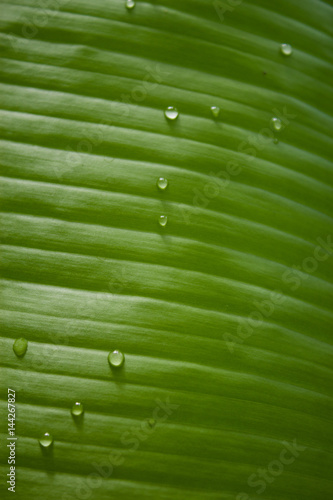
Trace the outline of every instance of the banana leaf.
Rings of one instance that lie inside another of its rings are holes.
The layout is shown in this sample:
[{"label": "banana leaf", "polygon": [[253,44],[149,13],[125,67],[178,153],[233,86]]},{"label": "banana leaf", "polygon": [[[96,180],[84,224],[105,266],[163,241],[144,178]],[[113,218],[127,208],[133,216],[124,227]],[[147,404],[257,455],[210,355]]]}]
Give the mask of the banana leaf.
[{"label": "banana leaf", "polygon": [[332,58],[333,6],[332,1],[300,0],[159,0],[1,0],[0,129],[1,167],[1,433],[1,498],[24,500],[328,500],[332,495],[333,438],[332,427],[332,325],[333,273],[332,174]]}]

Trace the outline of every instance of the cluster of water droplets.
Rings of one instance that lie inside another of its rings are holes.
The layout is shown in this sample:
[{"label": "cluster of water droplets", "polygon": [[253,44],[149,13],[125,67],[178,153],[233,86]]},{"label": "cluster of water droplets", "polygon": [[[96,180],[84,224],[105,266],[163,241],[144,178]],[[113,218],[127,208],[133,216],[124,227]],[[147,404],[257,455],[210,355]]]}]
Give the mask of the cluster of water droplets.
[{"label": "cluster of water droplets", "polygon": [[[171,122],[176,121],[179,116],[179,113],[177,108],[173,106],[170,106],[165,109],[164,114],[167,120]],[[166,178],[160,177],[157,181],[157,186],[159,190],[163,191],[168,187],[168,182]],[[217,119],[220,114],[220,108],[217,106],[211,106],[210,109],[213,118]],[[168,221],[168,217],[165,215],[160,215],[158,218],[158,222],[161,227],[165,227]]]},{"label": "cluster of water droplets", "polygon": [[[108,361],[111,368],[118,369],[122,367],[125,361],[125,357],[123,353],[117,349],[108,354]],[[24,338],[19,338],[14,341],[13,350],[17,357],[23,357],[27,351],[28,345],[28,341]],[[52,446],[54,441],[53,437],[49,432],[45,432],[39,439],[40,446],[45,450],[50,449]],[[179,116],[177,108],[173,106],[170,106],[165,109],[164,113],[167,120],[171,122],[176,121]],[[82,403],[77,401],[73,405],[71,409],[71,415],[76,419],[83,417],[84,407]],[[280,50],[283,55],[288,57],[292,55],[293,50],[290,44],[284,43],[280,45]],[[161,191],[165,191],[168,186],[168,180],[163,177],[159,177],[156,182],[157,188]],[[271,120],[271,125],[274,130],[279,131],[282,129],[282,123],[280,119],[274,116]],[[169,218],[165,215],[160,215],[158,218],[158,222],[161,227],[166,227]],[[220,114],[220,108],[217,106],[211,106],[210,109],[213,118],[217,119]],[[135,7],[135,0],[125,0],[125,5],[126,9],[131,10]],[[153,428],[156,424],[156,420],[151,418],[147,420],[149,427]],[[274,139],[274,143],[278,143],[278,139]]]},{"label": "cluster of water droplets", "polygon": [[[158,189],[161,191],[165,191],[168,186],[168,181],[167,179],[163,177],[159,177],[157,180],[156,184]],[[168,219],[166,215],[160,215],[158,218],[158,222],[161,227],[165,227]]]},{"label": "cluster of water droplets", "polygon": [[[287,57],[291,56],[292,55],[293,49],[291,45],[286,43],[284,43],[280,45],[280,50],[283,55]],[[278,132],[279,132],[283,129],[283,124],[280,118],[274,117],[271,120],[271,125],[274,130]],[[278,138],[274,138],[274,144],[278,144],[279,141]]]},{"label": "cluster of water droplets", "polygon": [[[49,432],[45,432],[39,439],[39,443],[42,449],[46,450],[50,450],[54,442],[53,436]],[[82,403],[80,402],[75,402],[72,407],[71,409],[71,413],[74,418],[77,419],[81,418],[84,412],[84,408]]]},{"label": "cluster of water droplets", "polygon": [[[176,107],[172,106],[170,106],[165,109],[164,113],[166,118],[170,121],[174,121],[179,117],[179,113]],[[220,108],[217,106],[212,106],[211,105],[210,110],[214,118],[218,118],[220,114]]]},{"label": "cluster of water droplets", "polygon": [[[119,350],[115,350],[110,352],[108,356],[108,361],[111,367],[118,369],[122,367],[125,361],[125,357],[123,353]],[[13,351],[17,357],[23,357],[27,351],[28,345],[28,341],[24,338],[19,338],[14,341],[13,346]],[[51,450],[54,440],[52,435],[48,432],[44,432],[39,439],[39,443],[41,447],[44,451]],[[80,402],[76,401],[73,405],[71,409],[71,413],[73,417],[77,421],[82,418],[84,411],[84,405]],[[167,179],[159,179],[160,183],[160,188],[165,189],[167,185]],[[149,425],[153,426],[152,421]]]}]

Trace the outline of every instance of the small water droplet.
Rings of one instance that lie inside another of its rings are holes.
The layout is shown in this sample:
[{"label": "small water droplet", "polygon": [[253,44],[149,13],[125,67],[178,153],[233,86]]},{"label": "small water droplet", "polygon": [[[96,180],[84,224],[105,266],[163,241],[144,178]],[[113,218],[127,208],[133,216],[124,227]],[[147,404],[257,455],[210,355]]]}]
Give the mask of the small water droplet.
[{"label": "small water droplet", "polygon": [[286,43],[282,44],[281,43],[280,49],[283,55],[288,56],[290,56],[291,55],[293,50],[291,45],[289,44],[284,44]]},{"label": "small water droplet", "polygon": [[20,339],[16,339],[13,345],[13,350],[15,354],[19,357],[22,357],[26,352],[28,345],[28,341],[24,338],[18,338]]},{"label": "small water droplet", "polygon": [[149,427],[153,428],[156,424],[156,420],[152,418],[149,418],[147,421],[147,422],[149,426]]},{"label": "small water droplet", "polygon": [[271,121],[272,126],[276,131],[280,131],[282,127],[282,123],[280,119],[275,117],[273,117]]},{"label": "small water droplet", "polygon": [[220,108],[216,106],[211,106],[211,108],[210,108],[212,113],[215,118],[219,118],[218,117],[220,113]]},{"label": "small water droplet", "polygon": [[169,106],[165,111],[165,115],[167,119],[172,121],[177,119],[179,115],[178,111],[175,107],[171,106]]},{"label": "small water droplet", "polygon": [[71,412],[73,416],[78,417],[82,415],[84,411],[83,404],[79,402],[75,402],[73,406],[72,407]]},{"label": "small water droplet", "polygon": [[53,441],[53,439],[52,435],[47,432],[42,435],[42,436],[39,440],[40,445],[44,448],[48,448],[52,445]]},{"label": "small water droplet", "polygon": [[126,0],[125,3],[126,8],[129,10],[133,9],[135,6],[135,1],[133,0]]},{"label": "small water droplet", "polygon": [[167,223],[167,216],[163,215],[160,215],[158,221],[160,225],[160,226],[165,227]]},{"label": "small water droplet", "polygon": [[276,144],[280,143],[279,142],[279,141],[276,137],[274,140],[275,145]]},{"label": "small water droplet", "polygon": [[114,351],[109,353],[108,359],[109,363],[112,367],[117,367],[117,368],[122,366],[124,362],[125,358],[124,354],[120,351],[116,350]]},{"label": "small water droplet", "polygon": [[168,184],[168,182],[166,178],[160,177],[157,181],[157,187],[161,190],[165,190],[167,188]]}]

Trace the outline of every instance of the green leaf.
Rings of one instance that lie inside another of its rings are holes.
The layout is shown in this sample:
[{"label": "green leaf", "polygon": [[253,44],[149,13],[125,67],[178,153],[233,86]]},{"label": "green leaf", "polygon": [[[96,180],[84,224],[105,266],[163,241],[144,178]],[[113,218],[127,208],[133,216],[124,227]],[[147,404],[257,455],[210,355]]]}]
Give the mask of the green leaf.
[{"label": "green leaf", "polygon": [[[220,1],[186,0],[136,1],[134,8],[118,0],[14,0],[1,3],[0,134],[2,178],[1,245],[1,367],[2,395],[0,409],[2,497],[12,498],[9,458],[15,456],[15,493],[17,500],[157,500],[327,500],[332,490],[332,303],[333,295],[332,148],[332,2],[315,0],[226,0]],[[123,367],[110,366],[107,356],[116,349],[126,355]],[[180,114],[172,121],[163,114],[172,105]],[[81,417],[70,414],[75,402],[84,405]],[[280,44],[291,44],[292,54],[284,55]],[[156,185],[160,176],[169,182],[164,190]]]}]

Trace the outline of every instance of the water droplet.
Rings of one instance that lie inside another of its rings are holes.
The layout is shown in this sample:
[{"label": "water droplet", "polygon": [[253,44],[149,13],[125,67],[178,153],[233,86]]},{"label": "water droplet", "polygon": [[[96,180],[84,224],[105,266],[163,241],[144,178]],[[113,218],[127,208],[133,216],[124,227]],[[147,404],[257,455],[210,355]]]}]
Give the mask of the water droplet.
[{"label": "water droplet", "polygon": [[219,118],[218,117],[220,113],[220,108],[216,106],[213,106],[210,108],[212,113],[215,118]]},{"label": "water droplet", "polygon": [[172,121],[177,119],[179,115],[178,111],[175,107],[171,106],[165,110],[165,115],[167,119]]},{"label": "water droplet", "polygon": [[165,190],[167,188],[168,184],[168,182],[166,178],[160,177],[157,181],[157,187],[161,190]]},{"label": "water droplet", "polygon": [[47,432],[42,435],[42,436],[39,440],[40,445],[44,448],[48,448],[52,445],[53,441],[53,439],[52,435]]},{"label": "water droplet", "polygon": [[20,339],[16,339],[13,345],[13,350],[15,354],[19,357],[22,357],[26,352],[28,345],[28,341],[24,338],[18,338]]},{"label": "water droplet", "polygon": [[284,44],[286,43],[282,44],[281,43],[280,49],[283,55],[288,56],[290,56],[291,55],[293,50],[291,45],[289,44]]},{"label": "water droplet", "polygon": [[160,215],[158,221],[160,225],[160,226],[165,227],[167,223],[167,216],[163,215]]},{"label": "water droplet", "polygon": [[135,1],[133,0],[126,0],[125,3],[126,8],[129,10],[133,9],[135,6]]},{"label": "water droplet", "polygon": [[122,366],[124,362],[125,358],[124,354],[120,351],[116,350],[114,351],[109,353],[108,359],[109,363],[112,367],[117,367],[117,368]]},{"label": "water droplet", "polygon": [[83,404],[79,402],[75,402],[71,410],[71,412],[74,417],[78,417],[82,415],[84,411]]},{"label": "water droplet", "polygon": [[147,421],[147,422],[149,426],[149,427],[153,428],[156,424],[156,420],[152,418],[149,418]]},{"label": "water droplet", "polygon": [[282,127],[282,123],[280,119],[275,117],[273,118],[272,118],[271,122],[272,126],[276,131],[280,131]]},{"label": "water droplet", "polygon": [[274,140],[275,145],[276,144],[280,143],[279,142],[279,141],[276,137]]}]

